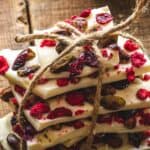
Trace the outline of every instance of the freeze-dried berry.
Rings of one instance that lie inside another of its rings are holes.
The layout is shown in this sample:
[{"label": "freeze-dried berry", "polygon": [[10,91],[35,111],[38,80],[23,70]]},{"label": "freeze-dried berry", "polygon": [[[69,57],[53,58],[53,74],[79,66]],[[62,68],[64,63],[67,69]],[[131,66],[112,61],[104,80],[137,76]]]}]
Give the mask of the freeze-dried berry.
[{"label": "freeze-dried berry", "polygon": [[6,74],[4,73],[9,69],[9,65],[5,57],[1,56],[0,57],[0,75]]},{"label": "freeze-dried berry", "polygon": [[124,45],[124,48],[129,51],[131,52],[137,50],[139,47],[135,42],[131,40],[127,40]]}]

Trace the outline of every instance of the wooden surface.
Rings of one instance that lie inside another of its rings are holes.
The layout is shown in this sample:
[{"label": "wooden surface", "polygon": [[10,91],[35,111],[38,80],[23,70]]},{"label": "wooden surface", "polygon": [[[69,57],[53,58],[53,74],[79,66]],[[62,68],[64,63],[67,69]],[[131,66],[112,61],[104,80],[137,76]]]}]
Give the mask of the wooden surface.
[{"label": "wooden surface", "polygon": [[[16,34],[23,33],[28,33],[34,30],[47,28],[51,26],[57,22],[57,21],[66,19],[73,15],[78,14],[85,8],[90,8],[99,7],[105,5],[109,5],[109,6],[114,17],[116,22],[119,20],[124,18],[130,14],[132,9],[134,5],[134,0],[122,0],[124,1],[116,0],[28,0],[29,4],[29,12],[25,4],[26,0],[0,0],[0,49],[7,48],[12,48],[14,49],[26,47],[29,43],[21,44],[17,44],[14,40]],[[130,29],[128,29],[131,33],[135,35],[143,41],[146,48],[150,50],[150,8],[145,14],[141,16],[139,20],[132,25]],[[8,106],[0,101],[0,116],[4,115],[10,110]],[[5,80],[0,77],[0,91],[7,85]],[[31,21],[30,26],[27,22]]]}]

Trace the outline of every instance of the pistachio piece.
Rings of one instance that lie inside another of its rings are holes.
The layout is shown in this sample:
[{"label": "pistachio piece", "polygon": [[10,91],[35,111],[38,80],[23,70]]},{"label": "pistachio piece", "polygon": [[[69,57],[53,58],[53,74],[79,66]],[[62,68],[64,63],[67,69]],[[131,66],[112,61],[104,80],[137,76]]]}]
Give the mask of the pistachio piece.
[{"label": "pistachio piece", "polygon": [[10,133],[7,137],[7,141],[10,146],[13,150],[18,150],[19,148],[20,140],[16,135],[11,133],[11,135]]},{"label": "pistachio piece", "polygon": [[124,99],[118,96],[107,95],[109,96],[104,96],[101,100],[101,104],[105,109],[114,110],[120,109],[121,107],[125,106],[126,103]]},{"label": "pistachio piece", "polygon": [[39,65],[35,65],[31,66],[28,66],[30,67],[26,66],[21,68],[17,71],[18,75],[22,77],[27,76],[31,73],[33,73],[37,71],[40,67]]},{"label": "pistachio piece", "polygon": [[27,49],[26,49],[19,54],[14,62],[13,66],[12,67],[13,70],[17,70],[25,65],[26,61],[33,59],[35,57],[35,53],[29,48]]}]

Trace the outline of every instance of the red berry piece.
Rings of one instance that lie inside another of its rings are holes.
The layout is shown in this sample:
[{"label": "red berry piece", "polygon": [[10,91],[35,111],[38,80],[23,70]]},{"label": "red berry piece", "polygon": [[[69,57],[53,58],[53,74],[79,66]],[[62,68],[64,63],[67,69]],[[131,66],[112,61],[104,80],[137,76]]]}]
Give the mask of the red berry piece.
[{"label": "red berry piece", "polygon": [[127,40],[124,45],[124,47],[126,50],[131,52],[137,50],[139,47],[135,42],[131,40]]},{"label": "red berry piece", "polygon": [[71,92],[66,95],[66,99],[67,103],[73,106],[78,105],[83,105],[83,104],[86,99],[84,94],[78,91],[75,91]]},{"label": "red berry piece", "polygon": [[131,62],[133,66],[139,68],[145,64],[146,60],[144,57],[144,55],[140,53],[136,52],[135,53],[131,55]]},{"label": "red berry piece", "polygon": [[76,77],[71,77],[70,79],[70,83],[75,84],[79,83],[80,82],[80,78]]},{"label": "red berry piece", "polygon": [[7,60],[2,56],[0,56],[0,75],[6,74],[5,73],[9,68],[9,66]]},{"label": "red berry piece", "polygon": [[22,96],[24,95],[26,90],[18,85],[15,85],[15,88],[14,88],[16,92]]},{"label": "red berry piece", "polygon": [[41,78],[38,80],[38,84],[42,84],[40,85],[45,84],[50,80],[46,78]]},{"label": "red berry piece", "polygon": [[40,119],[41,119],[43,114],[47,113],[51,110],[50,109],[48,105],[44,103],[39,102],[37,103],[31,107],[30,111],[30,115],[35,118]]},{"label": "red berry piece", "polygon": [[97,121],[99,123],[106,123],[111,124],[112,122],[112,115],[99,115]]},{"label": "red berry piece", "polygon": [[111,14],[105,13],[101,13],[96,15],[96,20],[98,24],[106,24],[113,20],[113,18]]},{"label": "red berry piece", "polygon": [[67,86],[69,83],[69,79],[67,78],[59,78],[61,79],[57,79],[57,85],[60,87]]},{"label": "red berry piece", "polygon": [[102,49],[101,52],[103,57],[107,58],[108,56],[108,54],[107,49]]},{"label": "red berry piece", "polygon": [[20,125],[19,124],[15,124],[17,125],[13,126],[13,131],[18,134],[18,135],[22,137],[24,133],[24,132]]},{"label": "red berry piece", "polygon": [[150,75],[149,74],[145,74],[143,78],[144,81],[149,81],[150,79]]},{"label": "red berry piece", "polygon": [[145,89],[140,89],[136,92],[138,93],[136,94],[139,99],[141,100],[145,100],[149,95],[148,91]]},{"label": "red berry piece", "polygon": [[63,22],[65,22],[71,25],[73,24],[73,20],[71,19],[67,19]]},{"label": "red berry piece", "polygon": [[18,106],[18,102],[16,98],[14,97],[12,98],[10,98],[10,100],[14,105]]},{"label": "red berry piece", "polygon": [[49,119],[53,119],[61,117],[72,116],[72,111],[69,109],[64,107],[60,107],[58,108],[57,108],[50,112],[47,117]]},{"label": "red berry piece", "polygon": [[83,127],[84,127],[84,123],[82,121],[78,120],[78,121],[73,122],[73,126],[75,129],[79,129]]},{"label": "red berry piece", "polygon": [[128,68],[126,70],[126,75],[129,82],[133,82],[135,79],[135,73],[132,67]]},{"label": "red berry piece", "polygon": [[40,47],[52,47],[56,46],[56,41],[52,39],[46,39],[42,41]]},{"label": "red berry piece", "polygon": [[77,116],[82,115],[85,111],[80,109],[76,111],[75,112],[76,117]]},{"label": "red berry piece", "polygon": [[73,20],[77,18],[79,16],[75,15],[72,15],[74,16],[71,16],[72,21]]},{"label": "red berry piece", "polygon": [[86,9],[82,11],[80,15],[80,17],[87,18],[91,13],[91,9]]}]

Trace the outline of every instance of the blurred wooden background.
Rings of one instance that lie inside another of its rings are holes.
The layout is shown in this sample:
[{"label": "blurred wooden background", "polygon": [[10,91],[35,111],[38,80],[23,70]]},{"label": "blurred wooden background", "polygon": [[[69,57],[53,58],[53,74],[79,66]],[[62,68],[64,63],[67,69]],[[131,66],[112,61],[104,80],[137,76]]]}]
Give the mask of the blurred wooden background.
[{"label": "blurred wooden background", "polygon": [[[36,29],[42,29],[47,28],[51,26],[57,22],[57,21],[66,19],[73,15],[78,14],[85,8],[92,8],[99,7],[105,5],[109,5],[109,6],[114,17],[116,22],[128,16],[131,12],[134,6],[134,0],[77,0],[0,0],[0,49],[8,48],[17,49],[21,48],[25,48],[30,43],[25,43],[21,44],[15,43],[14,39],[17,34],[21,34],[32,33]],[[137,21],[127,30],[134,35],[141,39],[144,43],[145,46],[149,51],[150,47],[150,7],[148,7],[147,11],[142,15],[138,21]],[[0,116],[2,116],[10,111],[10,109],[7,104],[3,103],[0,99]],[[2,77],[0,77],[0,92],[8,85],[7,81]]]}]

